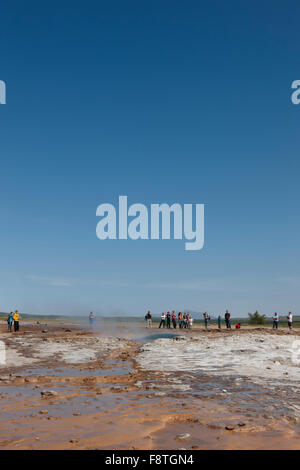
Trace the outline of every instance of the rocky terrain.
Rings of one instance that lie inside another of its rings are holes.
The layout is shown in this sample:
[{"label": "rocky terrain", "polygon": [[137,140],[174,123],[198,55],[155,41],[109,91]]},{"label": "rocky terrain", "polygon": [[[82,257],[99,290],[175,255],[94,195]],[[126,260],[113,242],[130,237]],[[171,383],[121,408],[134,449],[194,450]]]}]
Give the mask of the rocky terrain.
[{"label": "rocky terrain", "polygon": [[8,334],[3,327],[0,336],[6,347],[6,364],[0,366],[0,449],[7,449],[188,449],[299,448],[300,427],[298,398],[299,388],[299,365],[293,362],[293,343],[299,335],[253,329],[240,332],[197,331],[177,333],[167,337],[156,330],[146,332],[139,327],[134,334],[114,326],[108,331],[90,330],[73,325],[55,324],[46,326],[27,324],[16,334]]}]

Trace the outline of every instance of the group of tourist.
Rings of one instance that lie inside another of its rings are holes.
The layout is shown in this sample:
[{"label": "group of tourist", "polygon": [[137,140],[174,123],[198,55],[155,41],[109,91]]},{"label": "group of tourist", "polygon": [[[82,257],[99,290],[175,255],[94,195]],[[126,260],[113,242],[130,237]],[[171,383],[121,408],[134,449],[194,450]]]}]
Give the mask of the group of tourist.
[{"label": "group of tourist", "polygon": [[[185,313],[179,312],[178,316],[174,310],[170,314],[170,312],[165,313],[163,311],[160,318],[159,328],[171,328],[171,324],[175,330],[178,324],[179,329],[191,329],[193,325],[193,318],[190,312]],[[147,327],[152,328],[152,316],[149,310],[145,316]],[[230,317],[230,313],[226,309],[225,318],[225,323],[227,328],[231,329]],[[203,315],[206,330],[209,327],[210,315],[205,311]],[[222,319],[220,315],[218,318],[218,328],[221,328]],[[236,327],[240,329],[240,324],[237,324]]]},{"label": "group of tourist", "polygon": [[[190,312],[178,312],[178,316],[174,310],[172,312],[162,313],[160,318],[159,329],[160,327],[171,329],[171,324],[175,330],[178,324],[179,329],[191,329],[193,325],[193,318]],[[13,327],[15,332],[19,331],[19,324],[20,316],[17,309],[15,313],[11,312],[7,316],[8,331],[12,333]],[[230,313],[227,309],[224,317],[226,328],[231,330],[231,317]],[[205,329],[209,329],[210,316],[206,311],[203,314]],[[147,327],[152,328],[152,316],[149,310],[145,316]],[[273,329],[278,329],[279,319],[279,315],[275,312],[272,319],[273,321]],[[292,312],[289,312],[287,317],[289,330],[293,329],[292,328],[293,316]],[[220,314],[217,319],[217,325],[220,330],[222,326],[222,317]],[[90,312],[89,319],[90,323],[93,324],[95,317],[92,311]],[[240,329],[240,322],[235,325],[235,329]]]},{"label": "group of tourist", "polygon": [[[177,323],[180,329],[185,328],[191,329],[193,324],[193,320],[192,316],[189,312],[185,313],[179,312],[178,316],[174,310],[172,312],[162,313],[160,319],[159,328],[171,328],[171,323],[174,329],[178,328],[177,327]],[[227,309],[224,317],[226,329],[231,329],[231,314]],[[203,314],[205,329],[209,328],[210,319],[210,315],[205,311]],[[147,327],[152,328],[152,316],[149,310],[145,316]],[[278,329],[279,317],[278,313],[274,313],[273,318],[273,329]],[[293,314],[290,311],[287,317],[289,329],[292,329]],[[223,328],[222,327],[222,317],[220,314],[217,319],[217,324],[219,329]],[[241,325],[239,322],[235,325],[235,329],[240,329]]]},{"label": "group of tourist", "polygon": [[9,313],[7,318],[8,330],[10,332],[12,332],[13,326],[15,332],[19,331],[19,324],[20,316],[18,312],[18,310],[16,310],[15,313],[11,312]]},{"label": "group of tourist", "polygon": [[[278,313],[275,312],[273,316],[273,329],[278,329],[279,320],[279,316]],[[292,328],[293,316],[292,312],[289,312],[287,318],[288,322],[288,326],[291,331]]]},{"label": "group of tourist", "polygon": [[174,310],[170,313],[171,312],[164,313],[164,311],[161,315],[161,318],[159,326],[159,328],[163,327],[164,328],[171,328],[171,322],[174,329],[178,328],[177,327],[177,323],[180,329],[184,328],[186,329],[187,328],[191,329],[193,324],[193,320],[192,316],[189,311],[188,313],[184,312],[185,313],[179,312],[177,316]]}]

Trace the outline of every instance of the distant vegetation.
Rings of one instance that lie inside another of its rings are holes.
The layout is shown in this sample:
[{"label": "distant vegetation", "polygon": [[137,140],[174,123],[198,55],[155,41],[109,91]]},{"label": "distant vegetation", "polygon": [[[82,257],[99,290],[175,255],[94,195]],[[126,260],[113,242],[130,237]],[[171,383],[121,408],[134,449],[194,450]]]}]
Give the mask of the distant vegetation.
[{"label": "distant vegetation", "polygon": [[257,311],[254,313],[248,313],[249,319],[249,323],[251,324],[255,324],[264,325],[265,323],[266,315],[262,314],[258,314],[260,313]]}]

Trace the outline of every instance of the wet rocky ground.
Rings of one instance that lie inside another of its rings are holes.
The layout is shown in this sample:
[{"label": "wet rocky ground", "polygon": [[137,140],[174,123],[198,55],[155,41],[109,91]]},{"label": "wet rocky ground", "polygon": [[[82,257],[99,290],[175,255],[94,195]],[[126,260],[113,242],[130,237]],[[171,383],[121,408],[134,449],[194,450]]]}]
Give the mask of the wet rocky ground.
[{"label": "wet rocky ground", "polygon": [[[54,324],[46,327],[42,325],[28,325],[17,335],[10,335],[1,330],[0,339],[6,343],[7,364],[0,368],[0,449],[188,449],[299,448],[300,426],[299,390],[294,375],[289,382],[268,376],[269,370],[257,380],[250,375],[239,373],[237,360],[231,373],[222,373],[221,368],[214,372],[189,365],[189,355],[182,355],[184,342],[191,342],[193,350],[210,347],[214,350],[215,338],[219,333],[194,332],[181,339],[178,335],[163,337],[174,333],[159,332],[161,338],[157,337],[157,331],[146,332],[142,328],[133,335],[123,329],[122,334],[115,327],[111,336],[108,331],[92,331],[72,325]],[[243,332],[246,340],[258,345],[260,354],[260,334],[264,335],[265,342],[270,335],[272,348],[282,344],[284,334],[278,334],[278,342],[271,334],[259,331]],[[174,363],[170,359],[170,351],[177,353],[180,366],[174,369]],[[153,361],[160,350],[161,361]],[[165,367],[157,367],[158,362]]]}]

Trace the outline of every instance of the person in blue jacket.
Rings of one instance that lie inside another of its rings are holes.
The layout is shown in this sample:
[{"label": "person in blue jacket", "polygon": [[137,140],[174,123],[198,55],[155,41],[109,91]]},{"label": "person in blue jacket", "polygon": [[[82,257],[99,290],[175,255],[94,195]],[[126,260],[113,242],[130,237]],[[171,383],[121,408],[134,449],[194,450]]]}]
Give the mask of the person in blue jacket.
[{"label": "person in blue jacket", "polygon": [[90,312],[89,317],[89,323],[92,325],[94,323],[95,317],[93,312]]},{"label": "person in blue jacket", "polygon": [[12,332],[13,318],[13,312],[9,313],[11,314],[8,314],[7,320],[8,326],[8,331],[11,332]]}]

